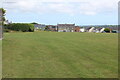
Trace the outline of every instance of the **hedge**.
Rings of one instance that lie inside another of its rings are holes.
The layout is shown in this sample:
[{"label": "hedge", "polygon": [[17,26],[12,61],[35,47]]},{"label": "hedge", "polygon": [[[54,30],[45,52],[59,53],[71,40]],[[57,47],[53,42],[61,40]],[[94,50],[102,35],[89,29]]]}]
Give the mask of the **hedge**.
[{"label": "hedge", "polygon": [[8,29],[16,31],[29,32],[34,32],[34,25],[33,24],[23,23],[13,23],[11,24],[3,26],[5,27],[3,28]]},{"label": "hedge", "polygon": [[109,28],[105,28],[105,30],[104,31],[108,33],[110,33],[110,29]]}]

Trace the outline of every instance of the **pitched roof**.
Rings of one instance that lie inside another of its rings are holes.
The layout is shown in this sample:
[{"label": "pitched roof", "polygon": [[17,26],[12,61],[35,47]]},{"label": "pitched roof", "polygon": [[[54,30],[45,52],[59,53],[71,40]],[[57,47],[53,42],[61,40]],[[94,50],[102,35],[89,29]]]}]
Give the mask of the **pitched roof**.
[{"label": "pitched roof", "polygon": [[55,25],[45,25],[48,26],[57,26]]},{"label": "pitched roof", "polygon": [[99,32],[102,28],[98,28]]},{"label": "pitched roof", "polygon": [[86,30],[88,30],[92,28],[93,27],[90,27],[86,28]]}]

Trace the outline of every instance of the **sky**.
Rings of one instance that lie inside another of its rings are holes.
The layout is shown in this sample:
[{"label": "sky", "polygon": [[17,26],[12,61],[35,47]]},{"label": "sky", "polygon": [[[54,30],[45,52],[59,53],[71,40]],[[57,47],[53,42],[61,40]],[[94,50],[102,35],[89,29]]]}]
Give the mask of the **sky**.
[{"label": "sky", "polygon": [[99,25],[118,24],[118,1],[120,0],[2,0],[2,3],[0,3],[0,7],[4,7],[2,8],[6,9],[6,19],[15,23],[27,23],[36,22],[42,24],[52,24],[54,25],[59,23],[60,24],[68,23],[70,24],[74,23],[77,25]]}]

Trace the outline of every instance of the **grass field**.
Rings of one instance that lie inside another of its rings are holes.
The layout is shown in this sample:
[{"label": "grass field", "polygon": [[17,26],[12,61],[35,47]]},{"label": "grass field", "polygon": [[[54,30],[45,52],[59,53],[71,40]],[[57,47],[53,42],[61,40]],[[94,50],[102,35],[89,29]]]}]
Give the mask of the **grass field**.
[{"label": "grass field", "polygon": [[113,34],[99,33],[98,34],[94,33],[69,33],[45,32],[37,32],[33,33],[6,33],[4,34],[3,47],[3,77],[12,78],[116,78],[118,75],[118,39],[117,34]]},{"label": "grass field", "polygon": [[2,77],[2,40],[0,40],[0,80]]}]

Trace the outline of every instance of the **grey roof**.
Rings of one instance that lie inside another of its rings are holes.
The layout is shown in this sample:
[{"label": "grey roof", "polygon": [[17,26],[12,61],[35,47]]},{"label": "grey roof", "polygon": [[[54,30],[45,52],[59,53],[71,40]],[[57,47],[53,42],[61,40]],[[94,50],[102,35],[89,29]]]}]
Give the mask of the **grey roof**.
[{"label": "grey roof", "polygon": [[114,30],[118,30],[118,27],[110,27],[110,29]]},{"label": "grey roof", "polygon": [[86,28],[86,30],[88,30],[92,28],[93,27],[90,27]]},{"label": "grey roof", "polygon": [[42,24],[34,24],[34,28],[35,27],[43,28],[47,26],[43,24]]},{"label": "grey roof", "polygon": [[50,27],[51,26],[57,26],[55,25],[45,25]]},{"label": "grey roof", "polygon": [[57,26],[75,26],[75,24],[57,24]]},{"label": "grey roof", "polygon": [[98,28],[99,32],[102,28]]}]

